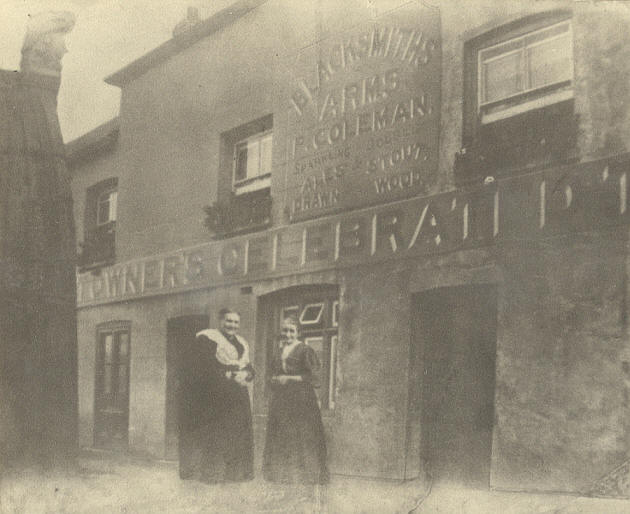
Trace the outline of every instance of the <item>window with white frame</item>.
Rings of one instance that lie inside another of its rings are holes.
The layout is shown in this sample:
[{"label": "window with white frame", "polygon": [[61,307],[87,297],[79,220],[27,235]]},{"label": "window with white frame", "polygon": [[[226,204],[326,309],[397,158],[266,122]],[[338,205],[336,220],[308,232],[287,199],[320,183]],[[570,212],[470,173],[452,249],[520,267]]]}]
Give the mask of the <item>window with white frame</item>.
[{"label": "window with white frame", "polygon": [[97,208],[96,206],[97,217],[96,222],[97,226],[101,226],[111,222],[116,221],[117,203],[117,190],[113,189],[110,189],[99,194],[97,200]]},{"label": "window with white frame", "polygon": [[258,133],[237,142],[234,147],[233,189],[235,194],[240,194],[258,190],[270,187],[272,167],[272,149],[273,135],[271,130],[260,133]]},{"label": "window with white frame", "polygon": [[282,292],[274,302],[273,326],[271,331],[273,335],[271,340],[273,347],[271,355],[278,351],[277,339],[282,321],[290,316],[297,318],[300,324],[300,336],[302,341],[313,349],[321,365],[320,374],[318,378],[319,387],[315,391],[323,412],[334,410],[337,395],[339,370],[337,361],[338,341],[339,303],[338,289],[332,286],[312,287],[306,286],[286,292]]},{"label": "window with white frame", "polygon": [[477,104],[482,123],[488,123],[534,109],[573,98],[573,53],[571,23],[569,19],[482,47],[478,53],[477,76]]},{"label": "window with white frame", "polygon": [[117,201],[118,179],[114,177],[99,182],[88,188],[86,192],[85,213],[83,228],[83,241],[79,242],[80,250],[78,258],[79,267],[83,269],[89,269],[113,263],[115,259],[115,238],[117,219]]}]

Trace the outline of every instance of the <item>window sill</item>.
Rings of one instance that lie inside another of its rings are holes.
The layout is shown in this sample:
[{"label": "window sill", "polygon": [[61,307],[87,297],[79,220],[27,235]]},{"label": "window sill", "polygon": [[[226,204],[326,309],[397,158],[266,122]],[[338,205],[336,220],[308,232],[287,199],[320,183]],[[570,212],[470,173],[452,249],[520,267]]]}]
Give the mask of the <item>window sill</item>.
[{"label": "window sill", "polygon": [[567,90],[562,90],[534,99],[517,104],[498,111],[481,115],[481,124],[487,124],[501,120],[527,112],[542,108],[561,102],[572,99],[574,97],[572,88]]},{"label": "window sill", "polygon": [[79,273],[83,273],[90,272],[94,275],[99,275],[102,268],[115,264],[115,259],[111,258],[112,259],[105,259],[86,264],[78,265],[77,268]]},{"label": "window sill", "polygon": [[222,239],[245,233],[262,230],[272,225],[271,213],[272,200],[269,188],[265,188],[239,195],[233,195],[204,208],[206,215],[205,226],[214,233],[214,237]]},{"label": "window sill", "polygon": [[233,189],[234,195],[239,196],[246,194],[252,193],[256,192],[260,190],[269,189],[271,185],[271,174],[267,174],[262,176],[244,180],[234,184]]}]

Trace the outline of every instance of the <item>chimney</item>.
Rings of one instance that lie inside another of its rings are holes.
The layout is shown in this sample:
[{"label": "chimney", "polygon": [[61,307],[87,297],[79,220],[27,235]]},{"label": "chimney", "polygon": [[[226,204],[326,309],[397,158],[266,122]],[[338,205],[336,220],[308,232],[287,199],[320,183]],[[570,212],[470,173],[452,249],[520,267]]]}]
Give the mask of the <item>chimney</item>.
[{"label": "chimney", "polygon": [[75,17],[71,12],[63,11],[48,11],[28,16],[30,17],[22,49],[21,71],[56,77],[61,77],[61,59],[66,52],[65,37],[73,28],[75,23]]},{"label": "chimney", "polygon": [[187,35],[187,33],[199,23],[199,13],[197,8],[190,5],[187,9],[187,14],[186,18],[178,23],[173,30],[173,38],[180,38]]}]

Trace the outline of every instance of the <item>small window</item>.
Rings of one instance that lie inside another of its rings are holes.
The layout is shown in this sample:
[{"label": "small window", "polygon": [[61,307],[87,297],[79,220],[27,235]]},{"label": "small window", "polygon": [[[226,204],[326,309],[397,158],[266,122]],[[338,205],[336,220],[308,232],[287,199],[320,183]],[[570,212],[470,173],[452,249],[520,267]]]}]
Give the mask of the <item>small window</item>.
[{"label": "small window", "polygon": [[217,200],[212,204],[205,207],[206,217],[205,224],[214,233],[216,238],[223,238],[267,228],[272,222],[272,199],[271,195],[273,140],[273,115],[267,115],[222,133],[221,137],[219,171],[217,185]]},{"label": "small window", "polygon": [[235,146],[234,151],[234,165],[233,186],[235,194],[241,194],[258,190],[270,187],[272,166],[272,135],[271,131],[251,136],[244,140],[239,141]]},{"label": "small window", "polygon": [[111,190],[100,194],[97,201],[97,225],[100,226],[116,220],[117,200],[117,190]]},{"label": "small window", "polygon": [[569,20],[482,48],[478,54],[478,110],[481,114],[481,123],[488,123],[532,109],[538,108],[572,98],[573,60],[571,26]]},{"label": "small window", "polygon": [[316,303],[312,304],[309,304],[305,306],[300,316],[299,321],[302,325],[308,326],[312,325],[316,325],[320,323],[324,309],[324,303]]},{"label": "small window", "polygon": [[80,250],[78,258],[79,268],[83,271],[111,264],[115,261],[115,238],[117,218],[117,199],[118,183],[117,178],[111,178],[100,182],[88,188],[86,193],[85,212],[83,231],[83,240],[79,242]]}]

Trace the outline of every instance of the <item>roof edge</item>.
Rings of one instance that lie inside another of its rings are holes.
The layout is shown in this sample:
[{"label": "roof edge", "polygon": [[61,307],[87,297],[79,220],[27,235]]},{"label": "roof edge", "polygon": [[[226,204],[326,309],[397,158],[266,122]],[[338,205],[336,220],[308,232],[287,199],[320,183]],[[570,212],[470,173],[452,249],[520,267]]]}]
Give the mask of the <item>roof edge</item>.
[{"label": "roof edge", "polygon": [[94,158],[106,152],[114,147],[118,139],[119,131],[119,118],[118,116],[98,126],[77,138],[65,144],[66,161],[70,167],[74,167],[80,163]]},{"label": "roof edge", "polygon": [[142,75],[152,68],[176,54],[191,46],[198,41],[228,26],[267,1],[268,0],[239,0],[231,5],[217,12],[205,20],[195,25],[189,30],[178,36],[174,37],[105,78],[106,83],[114,86],[121,87]]}]

